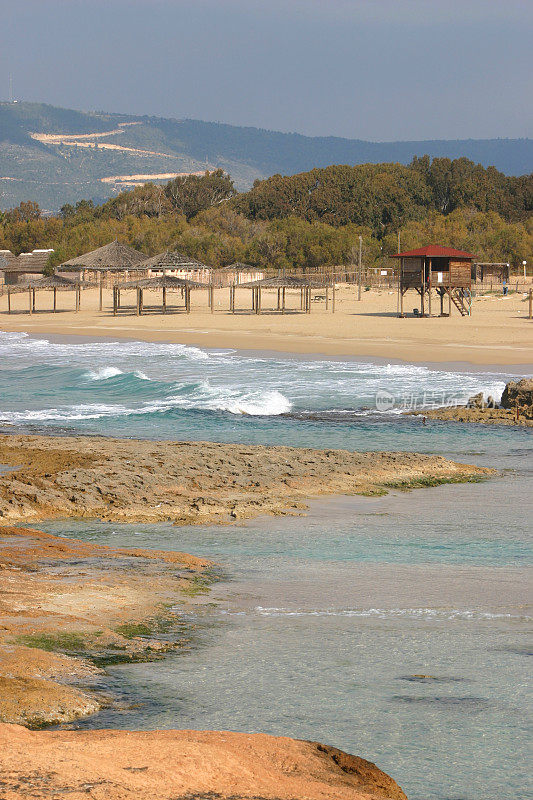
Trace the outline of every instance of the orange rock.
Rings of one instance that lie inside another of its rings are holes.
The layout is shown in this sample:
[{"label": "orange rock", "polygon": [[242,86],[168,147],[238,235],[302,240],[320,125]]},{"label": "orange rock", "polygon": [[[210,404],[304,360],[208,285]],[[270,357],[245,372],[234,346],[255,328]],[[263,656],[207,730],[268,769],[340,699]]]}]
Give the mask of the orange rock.
[{"label": "orange rock", "polygon": [[67,795],[72,800],[134,800],[279,800],[408,800],[395,782],[372,763],[330,747],[311,742],[258,734],[174,730],[142,732],[105,730],[89,731],[32,732],[16,725],[0,725],[0,770],[2,774],[3,800],[19,800],[22,786],[31,784],[31,797],[36,799]]}]

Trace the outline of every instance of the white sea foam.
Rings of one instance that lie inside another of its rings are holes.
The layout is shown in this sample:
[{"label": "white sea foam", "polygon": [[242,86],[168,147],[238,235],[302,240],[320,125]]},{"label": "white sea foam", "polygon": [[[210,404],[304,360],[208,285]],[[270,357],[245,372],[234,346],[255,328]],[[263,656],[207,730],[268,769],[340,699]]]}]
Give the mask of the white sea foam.
[{"label": "white sea foam", "polygon": [[86,373],[86,377],[90,380],[96,381],[105,380],[123,374],[123,372],[121,369],[111,366],[106,366]]},{"label": "white sea foam", "polygon": [[258,615],[268,617],[330,617],[389,618],[406,618],[422,620],[473,620],[486,621],[502,619],[528,621],[533,619],[526,615],[516,615],[504,613],[494,613],[472,610],[423,608],[387,608],[351,609],[294,609],[258,606],[253,609]]}]

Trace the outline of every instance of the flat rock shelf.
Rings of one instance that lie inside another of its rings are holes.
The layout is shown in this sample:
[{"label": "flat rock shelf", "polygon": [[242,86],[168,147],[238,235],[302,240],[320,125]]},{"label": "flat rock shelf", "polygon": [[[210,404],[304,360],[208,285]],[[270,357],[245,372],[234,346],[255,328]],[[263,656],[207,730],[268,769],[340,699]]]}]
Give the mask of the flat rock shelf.
[{"label": "flat rock shelf", "polygon": [[137,522],[172,521],[183,524],[232,521],[268,514],[297,513],[305,508],[305,500],[313,496],[337,494],[380,495],[391,489],[412,489],[449,483],[481,480],[491,474],[491,469],[457,463],[440,456],[393,452],[354,452],[339,450],[252,446],[203,442],[170,442],[92,437],[15,436],[0,436],[0,463],[16,468],[0,476],[0,523],[71,517]]}]

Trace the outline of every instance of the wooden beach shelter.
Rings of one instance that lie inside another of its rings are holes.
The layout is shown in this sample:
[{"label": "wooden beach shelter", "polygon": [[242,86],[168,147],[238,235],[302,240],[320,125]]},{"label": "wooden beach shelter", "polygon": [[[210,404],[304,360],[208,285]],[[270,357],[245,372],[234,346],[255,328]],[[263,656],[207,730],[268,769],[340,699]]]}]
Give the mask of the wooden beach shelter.
[{"label": "wooden beach shelter", "polygon": [[[275,277],[268,277],[261,280],[253,281],[241,284],[239,288],[250,288],[252,293],[252,311],[258,314],[262,314],[262,289],[277,289],[277,306],[275,310],[283,314],[287,313],[286,300],[286,290],[298,290],[300,294],[300,311],[311,313],[311,289],[316,288],[326,288],[327,284],[323,281],[309,278],[287,275],[282,275]],[[230,297],[229,310],[235,314],[235,294],[236,286],[232,285],[230,289]]]},{"label": "wooden beach shelter", "polygon": [[414,289],[420,296],[420,315],[423,317],[432,313],[432,293],[434,289],[440,300],[440,315],[444,317],[444,298],[448,296],[448,316],[452,315],[452,302],[462,316],[471,314],[471,267],[474,255],[464,251],[438,245],[429,245],[424,247],[395,254],[391,257],[400,259],[400,266],[398,287],[399,297],[399,316],[404,317],[403,299],[407,290]]},{"label": "wooden beach shelter", "polygon": [[127,281],[135,276],[140,279],[150,275],[141,264],[146,260],[146,255],[126,245],[115,240],[90,252],[69,260],[56,268],[56,273],[82,281],[89,281],[99,285],[100,291],[100,311],[103,306],[103,288],[111,288],[118,280]]},{"label": "wooden beach shelter", "polygon": [[254,281],[261,280],[265,277],[265,272],[257,267],[240,262],[236,262],[223,267],[219,267],[214,270],[214,284],[219,287],[229,287],[233,285],[237,286],[246,283]]},{"label": "wooden beach shelter", "polygon": [[78,281],[74,281],[58,275],[57,275],[34,280],[30,280],[25,283],[7,287],[8,313],[11,313],[11,294],[18,293],[28,292],[28,312],[31,314],[36,311],[36,293],[40,291],[51,291],[53,294],[53,302],[52,311],[57,312],[57,292],[75,292],[75,311],[79,312],[81,301],[81,292],[82,284]]},{"label": "wooden beach shelter", "polygon": [[174,307],[170,307],[167,302],[167,292],[180,292],[184,302],[183,308],[187,314],[191,311],[191,288],[208,288],[205,284],[182,278],[166,275],[161,277],[150,278],[138,281],[133,281],[116,284],[113,289],[113,316],[117,315],[121,308],[121,293],[125,291],[136,291],[136,304],[133,311],[137,315],[141,315],[147,311],[144,302],[144,291],[161,291],[161,312],[165,314],[170,310],[174,310]]},{"label": "wooden beach shelter", "polygon": [[197,288],[203,287],[208,289],[208,302],[211,312],[214,313],[214,296],[215,290],[214,275],[216,270],[199,261],[176,250],[168,250],[162,253],[145,260],[144,264],[150,277],[172,277],[185,280],[190,282],[189,289],[195,284]]}]

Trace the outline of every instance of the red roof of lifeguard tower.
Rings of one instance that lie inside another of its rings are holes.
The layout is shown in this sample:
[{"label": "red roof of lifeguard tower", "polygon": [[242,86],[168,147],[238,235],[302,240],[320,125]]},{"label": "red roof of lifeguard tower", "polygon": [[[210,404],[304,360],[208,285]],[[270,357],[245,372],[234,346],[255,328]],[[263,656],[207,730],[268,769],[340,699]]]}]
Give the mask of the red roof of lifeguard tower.
[{"label": "red roof of lifeguard tower", "polygon": [[470,253],[452,248],[440,246],[441,245],[429,245],[424,247],[391,255],[394,257],[434,257],[474,259],[476,256]]}]

